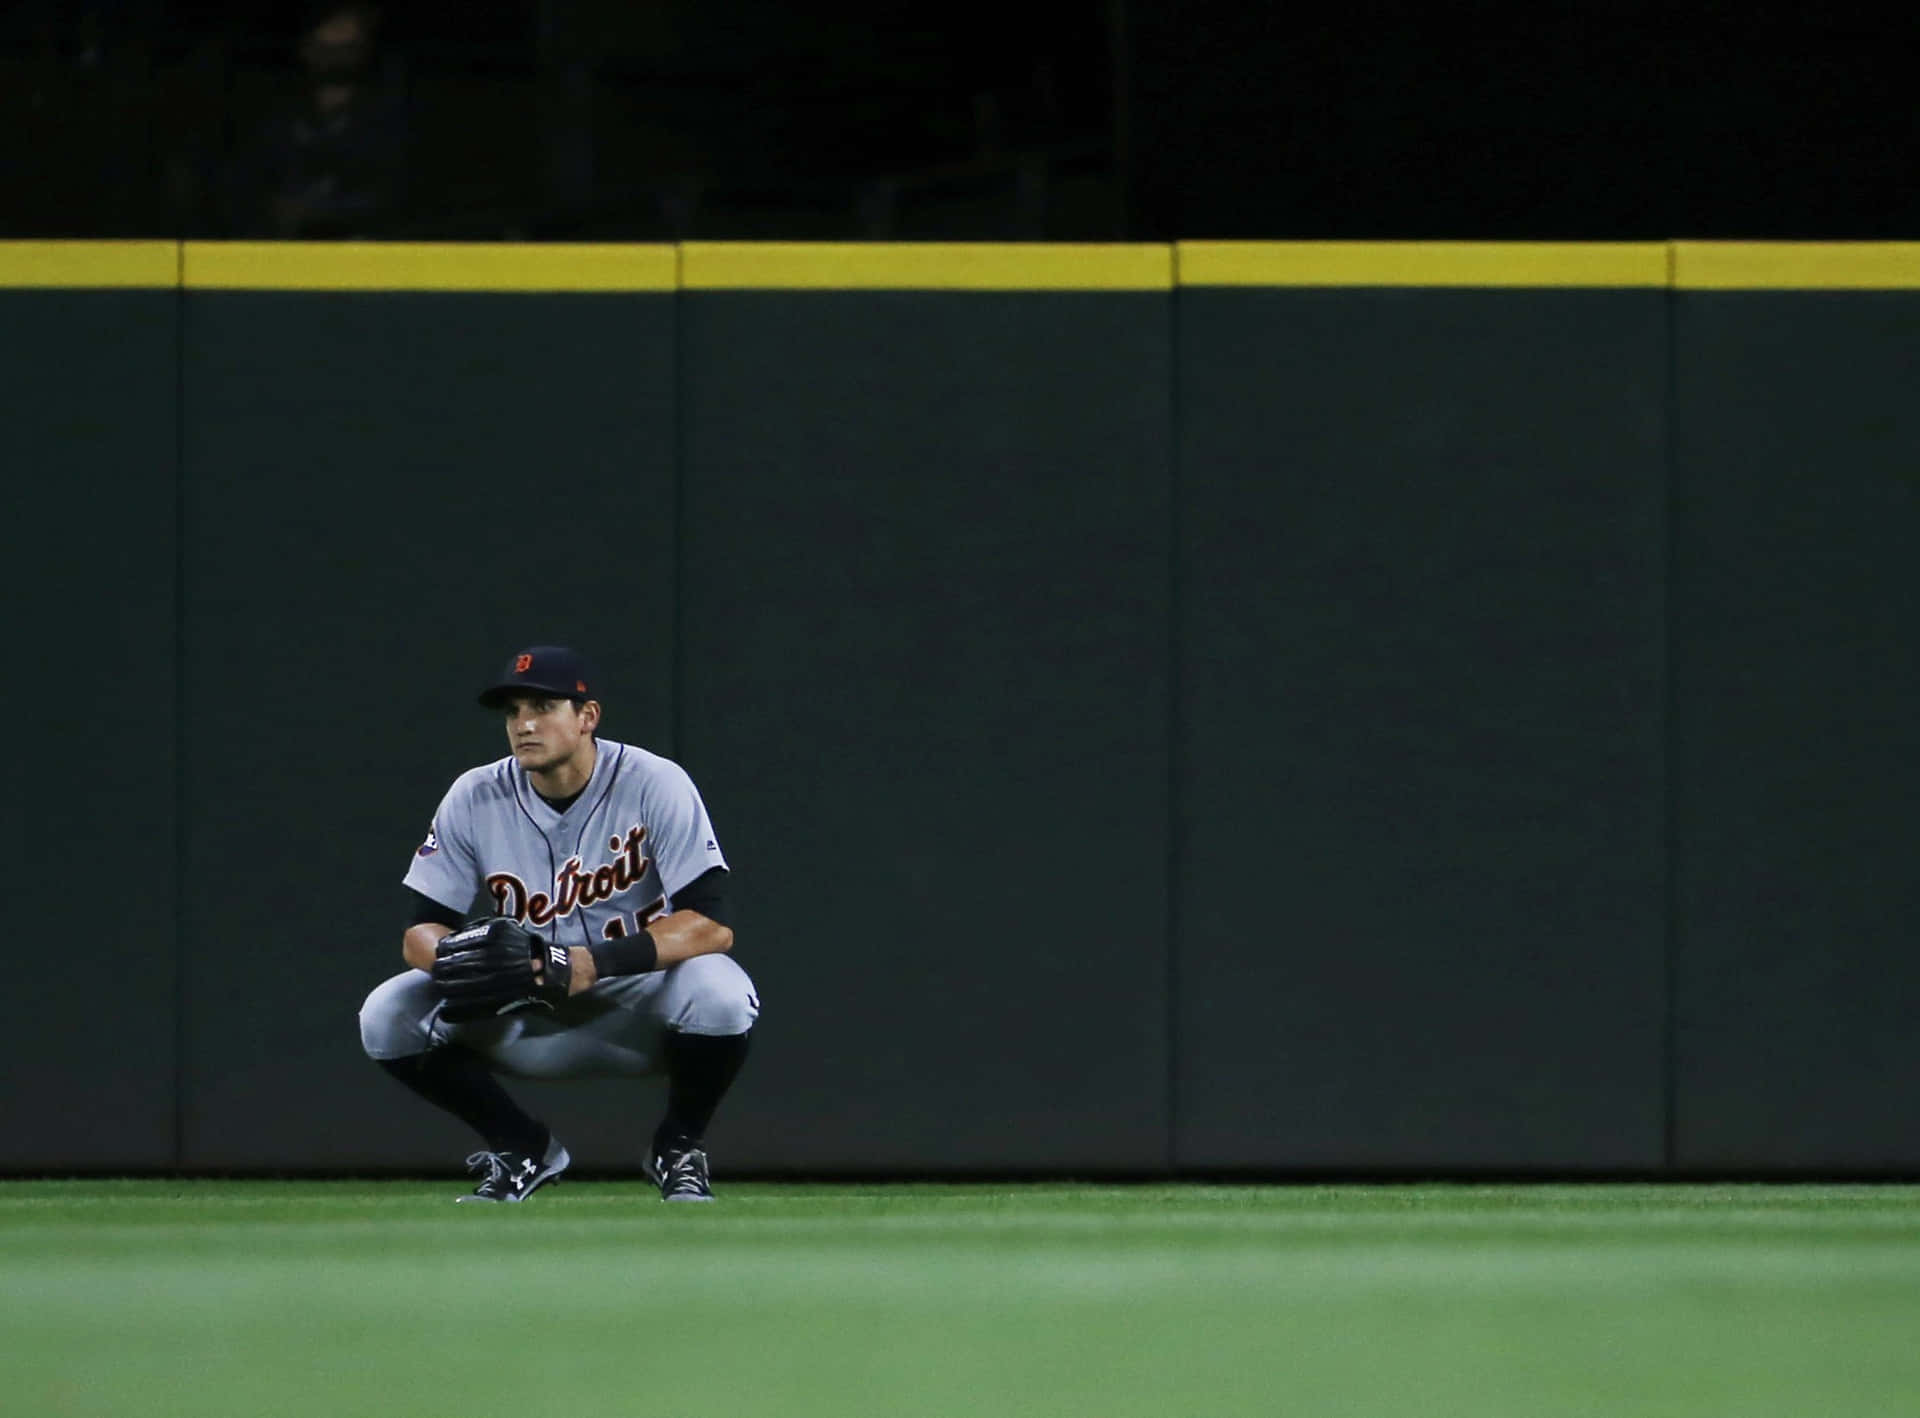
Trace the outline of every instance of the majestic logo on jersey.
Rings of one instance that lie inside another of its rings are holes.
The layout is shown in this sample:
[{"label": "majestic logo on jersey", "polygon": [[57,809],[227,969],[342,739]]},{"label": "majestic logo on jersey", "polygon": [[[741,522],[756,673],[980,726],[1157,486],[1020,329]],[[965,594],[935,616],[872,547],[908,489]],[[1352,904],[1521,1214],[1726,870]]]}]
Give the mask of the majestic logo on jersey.
[{"label": "majestic logo on jersey", "polygon": [[641,849],[647,829],[637,824],[622,837],[608,838],[608,849],[616,854],[613,860],[589,871],[579,857],[569,858],[557,872],[551,892],[530,891],[527,884],[510,872],[494,872],[484,881],[498,913],[539,926],[623,892],[641,881],[650,862]]},{"label": "majestic logo on jersey", "polygon": [[416,851],[416,855],[423,858],[430,856],[438,850],[439,844],[437,838],[437,823],[430,825],[430,829],[425,839]]}]

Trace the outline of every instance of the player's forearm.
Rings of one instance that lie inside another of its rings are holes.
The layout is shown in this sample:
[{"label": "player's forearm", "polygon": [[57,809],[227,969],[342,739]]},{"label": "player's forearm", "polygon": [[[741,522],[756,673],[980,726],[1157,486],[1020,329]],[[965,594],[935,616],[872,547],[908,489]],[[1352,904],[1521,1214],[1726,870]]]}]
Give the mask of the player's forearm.
[{"label": "player's forearm", "polygon": [[435,922],[422,922],[409,927],[403,936],[403,957],[410,967],[431,973],[435,958],[435,949],[439,941],[451,931],[451,927]]},{"label": "player's forearm", "polygon": [[733,933],[730,928],[695,911],[683,909],[653,920],[645,928],[654,941],[658,968],[663,969],[699,955],[729,952],[733,943]]},{"label": "player's forearm", "polygon": [[597,946],[569,950],[573,994],[591,987],[598,979],[612,976],[648,973],[665,969],[696,956],[730,951],[734,938],[731,929],[694,910],[680,910],[649,923],[642,937],[611,941]]}]

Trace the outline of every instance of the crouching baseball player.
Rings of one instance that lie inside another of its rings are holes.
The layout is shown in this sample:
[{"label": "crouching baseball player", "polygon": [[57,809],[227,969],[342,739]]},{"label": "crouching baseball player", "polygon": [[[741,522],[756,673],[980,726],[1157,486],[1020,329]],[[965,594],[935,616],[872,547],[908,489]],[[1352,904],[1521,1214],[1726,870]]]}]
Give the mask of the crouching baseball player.
[{"label": "crouching baseball player", "polygon": [[359,1013],[363,1047],[393,1078],[474,1128],[486,1145],[466,1160],[482,1180],[466,1201],[519,1202],[564,1172],[571,1159],[565,1146],[511,1098],[499,1076],[547,1079],[600,1075],[666,1076],[666,1112],[653,1135],[647,1171],[666,1201],[711,1201],[705,1130],[745,1059],[759,1004],[752,981],[732,959],[725,862],[702,798],[682,767],[637,747],[598,739],[597,678],[581,656],[565,647],[537,646],[518,654],[479,702],[504,714],[510,756],[462,774],[447,792],[404,878],[414,907],[402,941],[407,970],[373,989]]}]

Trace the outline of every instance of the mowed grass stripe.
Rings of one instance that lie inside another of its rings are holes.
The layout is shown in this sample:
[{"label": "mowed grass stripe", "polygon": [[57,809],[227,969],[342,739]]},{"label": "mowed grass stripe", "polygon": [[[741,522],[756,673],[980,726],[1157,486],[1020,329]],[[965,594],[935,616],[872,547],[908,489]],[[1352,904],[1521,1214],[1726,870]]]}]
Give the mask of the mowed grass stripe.
[{"label": "mowed grass stripe", "polygon": [[0,1187],[0,1379],[21,1413],[576,1415],[687,1408],[719,1414],[1435,1414],[1877,1414],[1903,1411],[1920,1385],[1920,1194],[1911,1188],[1387,1188],[737,1187],[715,1208],[666,1208],[632,1184],[570,1184],[521,1208],[454,1208],[455,1185],[409,1184],[19,1183]]},{"label": "mowed grass stripe", "polygon": [[[1062,1245],[1127,1248],[1163,1242],[1183,1246],[1228,1245],[1379,1244],[1383,1230],[1376,1212],[1331,1212],[1308,1215],[851,1216],[790,1215],[689,1216],[678,1210],[652,1215],[626,1207],[528,1219],[523,1212],[487,1212],[487,1220],[435,1216],[343,1217],[330,1221],[265,1217],[247,1221],[248,1236],[260,1244],[333,1253],[362,1241],[388,1249],[410,1243],[431,1247],[474,1242],[503,1248],[602,1245],[609,1237],[655,1245],[932,1244],[947,1246]],[[1704,1242],[1773,1244],[1800,1236],[1836,1244],[1848,1241],[1920,1244],[1920,1218],[1911,1209],[1851,1210],[1835,1214],[1731,1209],[1711,1215],[1691,1212],[1576,1215],[1410,1214],[1394,1218],[1393,1235],[1425,1245],[1479,1245],[1501,1241],[1586,1244],[1604,1240],[1663,1242],[1673,1237]],[[230,1246],[225,1230],[202,1221],[149,1219],[129,1222],[48,1221],[29,1227],[0,1227],[0,1256],[38,1253],[57,1243],[70,1255],[89,1248],[132,1253],[175,1245],[194,1248]]]},{"label": "mowed grass stripe", "polygon": [[[1797,1284],[1907,1285],[1915,1278],[1920,1251],[1893,1252],[1878,1244],[1737,1252],[1723,1243],[1540,1245],[1525,1239],[1471,1245],[1308,1243],[1258,1250],[1230,1245],[1133,1244],[1119,1254],[1078,1246],[976,1247],[931,1258],[886,1245],[713,1244],[659,1248],[585,1243],[465,1257],[442,1248],[397,1246],[348,1260],[301,1251],[300,1302],[366,1304],[365,1294],[404,1296],[431,1275],[446,1283],[512,1281],[530,1301],[543,1296],[558,1304],[581,1287],[615,1294],[633,1285],[633,1261],[675,1265],[675,1298],[725,1299],[737,1293],[802,1303],[838,1285],[859,1286],[871,1299],[945,1306],[964,1296],[986,1301],[1013,1293],[1034,1297],[1154,1293],[1166,1298],[1210,1295],[1231,1287],[1257,1287],[1273,1295],[1298,1298],[1380,1290],[1451,1293],[1562,1290],[1569,1262],[1580,1266],[1583,1285],[1622,1289],[1725,1284],[1732,1266],[1745,1278],[1789,1279]],[[225,1255],[164,1259],[95,1253],[11,1269],[40,1312],[68,1302],[91,1314],[103,1288],[123,1283],[142,1290],[173,1289],[183,1302],[215,1296],[221,1304],[286,1295],[290,1255]],[[929,1270],[938,1270],[940,1284],[928,1285]]]}]

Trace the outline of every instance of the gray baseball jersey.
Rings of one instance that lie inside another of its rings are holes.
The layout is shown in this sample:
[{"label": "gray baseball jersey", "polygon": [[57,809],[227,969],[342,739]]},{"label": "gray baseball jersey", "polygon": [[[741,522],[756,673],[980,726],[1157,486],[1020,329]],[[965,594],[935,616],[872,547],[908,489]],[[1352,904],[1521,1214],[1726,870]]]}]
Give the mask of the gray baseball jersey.
[{"label": "gray baseball jersey", "polygon": [[621,938],[672,909],[672,895],[711,868],[727,866],[705,806],[689,776],[676,762],[630,745],[600,740],[593,772],[584,789],[564,812],[557,812],[535,792],[519,763],[511,756],[461,774],[446,794],[405,876],[406,885],[454,911],[467,912],[477,896],[490,912],[515,918],[535,932],[568,945]]}]

